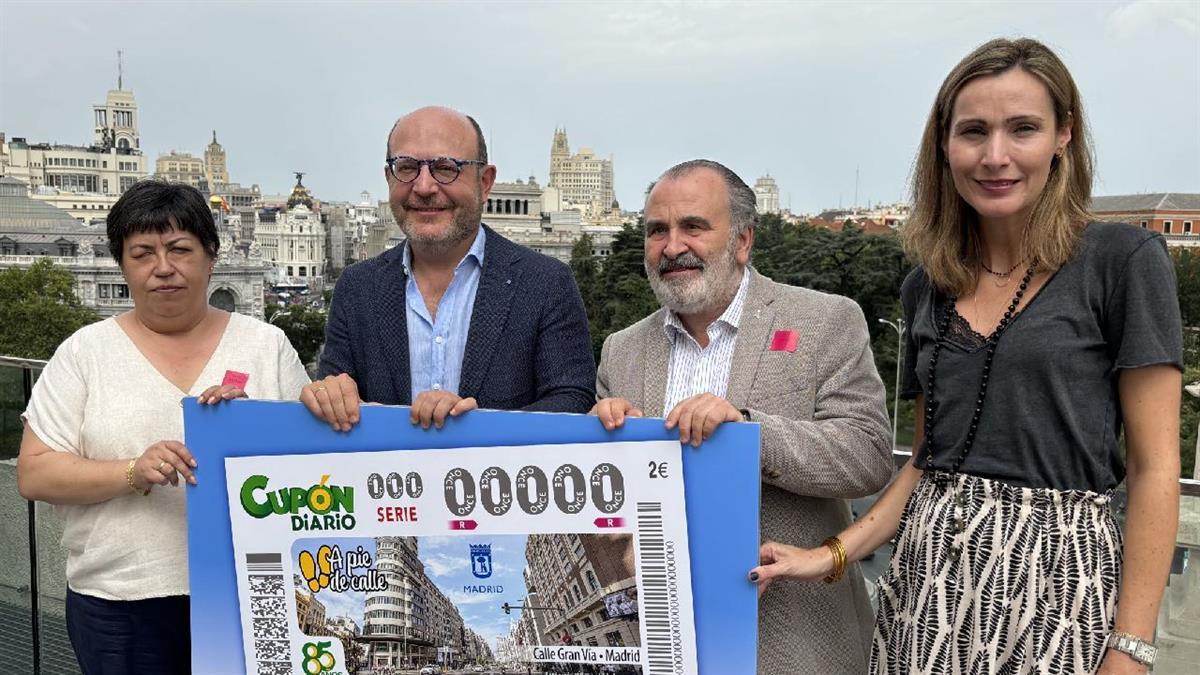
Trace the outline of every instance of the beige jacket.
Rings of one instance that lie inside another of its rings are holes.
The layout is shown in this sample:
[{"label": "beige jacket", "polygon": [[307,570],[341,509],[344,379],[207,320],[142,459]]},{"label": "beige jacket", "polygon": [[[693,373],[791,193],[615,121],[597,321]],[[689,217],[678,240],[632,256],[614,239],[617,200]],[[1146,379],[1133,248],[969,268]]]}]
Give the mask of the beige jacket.
[{"label": "beige jacket", "polygon": [[[762,481],[760,529],[762,539],[813,548],[852,522],[845,499],[871,495],[886,485],[892,473],[891,442],[884,387],[876,370],[862,310],[851,299],[776,283],[751,269],[750,286],[740,321],[726,398],[761,425],[761,467]],[[858,675],[866,671],[874,618],[857,564],[838,584],[775,582],[760,599],[758,675]],[[670,352],[664,326],[664,308],[608,338],[603,346],[597,381],[598,396],[625,398],[649,416],[662,417]],[[780,330],[798,331],[800,340],[794,352],[770,350],[773,335]]]}]

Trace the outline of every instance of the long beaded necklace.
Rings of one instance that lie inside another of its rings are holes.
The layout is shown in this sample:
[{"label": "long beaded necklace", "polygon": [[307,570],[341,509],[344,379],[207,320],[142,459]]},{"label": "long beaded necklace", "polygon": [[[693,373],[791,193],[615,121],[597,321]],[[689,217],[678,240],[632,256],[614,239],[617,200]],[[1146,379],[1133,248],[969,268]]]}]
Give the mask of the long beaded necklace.
[{"label": "long beaded necklace", "polygon": [[[973,445],[984,406],[993,358],[999,339],[1013,318],[1035,272],[1036,263],[1029,266],[1007,309],[994,330],[986,339],[986,350],[979,388],[972,417],[966,438],[958,454],[953,460],[943,483],[953,480],[965,458]],[[938,325],[938,336],[935,340],[927,371],[928,393],[924,413],[924,438],[929,467],[936,470],[933,460],[936,454],[935,437],[936,387],[936,368],[944,337],[947,333],[950,319],[957,297],[949,296]],[[965,496],[958,491],[958,484],[955,480],[954,506],[954,532],[960,535],[965,529],[965,519],[961,511],[965,505]],[[960,550],[957,545],[949,552],[954,559],[958,558]]]}]

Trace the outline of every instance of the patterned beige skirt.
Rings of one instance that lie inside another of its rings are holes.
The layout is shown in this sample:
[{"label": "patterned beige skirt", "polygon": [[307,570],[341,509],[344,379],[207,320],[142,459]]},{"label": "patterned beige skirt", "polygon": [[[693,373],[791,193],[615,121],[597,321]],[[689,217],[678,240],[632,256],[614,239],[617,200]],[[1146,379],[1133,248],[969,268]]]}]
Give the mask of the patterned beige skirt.
[{"label": "patterned beige skirt", "polygon": [[968,475],[926,471],[906,504],[890,566],[878,582],[879,603],[869,672],[893,674],[934,673],[1007,674],[1030,673],[1093,673],[1099,667],[1114,617],[1121,569],[1122,535],[1111,510],[1111,494],[1021,487]]}]

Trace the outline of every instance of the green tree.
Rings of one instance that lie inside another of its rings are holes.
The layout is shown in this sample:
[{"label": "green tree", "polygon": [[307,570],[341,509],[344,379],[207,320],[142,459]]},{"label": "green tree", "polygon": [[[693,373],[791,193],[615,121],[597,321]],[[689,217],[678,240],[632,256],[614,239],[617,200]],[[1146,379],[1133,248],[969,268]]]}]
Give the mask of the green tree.
[{"label": "green tree", "polygon": [[584,233],[574,244],[569,265],[585,306],[590,331],[593,338],[593,349],[599,349],[594,341],[595,335],[593,327],[597,326],[599,319],[599,305],[596,300],[599,292],[600,265],[593,253],[593,238],[589,235]]},{"label": "green tree", "polygon": [[290,305],[285,307],[269,302],[265,308],[265,316],[274,324],[282,329],[303,363],[307,365],[314,361],[323,342],[327,315],[325,311],[311,308],[304,304]]},{"label": "green tree", "polygon": [[3,318],[0,322],[0,354],[33,359],[49,359],[62,341],[81,327],[101,319],[97,313],[81,304],[74,292],[74,280],[70,272],[53,264],[48,258],[40,258],[29,269],[11,268],[0,272],[0,305],[3,309]]},{"label": "green tree", "polygon": [[1200,255],[1190,249],[1178,248],[1171,251],[1177,282],[1177,293],[1184,327],[1200,327]]},{"label": "green tree", "polygon": [[[1200,425],[1200,400],[1184,391],[1182,398],[1180,421],[1180,443],[1181,477],[1190,478],[1194,475],[1196,455],[1198,425]],[[1184,385],[1200,381],[1200,364],[1192,364],[1185,369],[1183,380]]]},{"label": "green tree", "polygon": [[644,245],[643,226],[640,220],[637,225],[625,225],[614,238],[609,256],[603,262],[598,284],[592,289],[596,318],[591,330],[593,345],[598,360],[603,341],[607,336],[628,326],[657,310],[659,306],[646,278],[644,266]]}]

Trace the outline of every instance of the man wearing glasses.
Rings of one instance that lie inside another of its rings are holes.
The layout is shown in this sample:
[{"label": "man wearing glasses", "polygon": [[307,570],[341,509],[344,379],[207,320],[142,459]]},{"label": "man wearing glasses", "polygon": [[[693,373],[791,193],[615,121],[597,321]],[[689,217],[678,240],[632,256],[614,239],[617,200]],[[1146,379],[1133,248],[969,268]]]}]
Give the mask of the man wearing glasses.
[{"label": "man wearing glasses", "polygon": [[482,210],[496,176],[496,167],[489,164],[483,132],[473,118],[446,108],[429,107],[417,110],[397,120],[388,137],[385,170],[392,213],[407,238],[404,244],[346,269],[337,282],[326,330],[326,342],[319,366],[320,380],[305,387],[300,398],[311,411],[339,430],[347,430],[359,419],[359,400],[412,406],[411,421],[427,429],[475,407],[585,413],[594,403],[595,368],[584,305],[567,265],[509,241],[481,223]]}]

